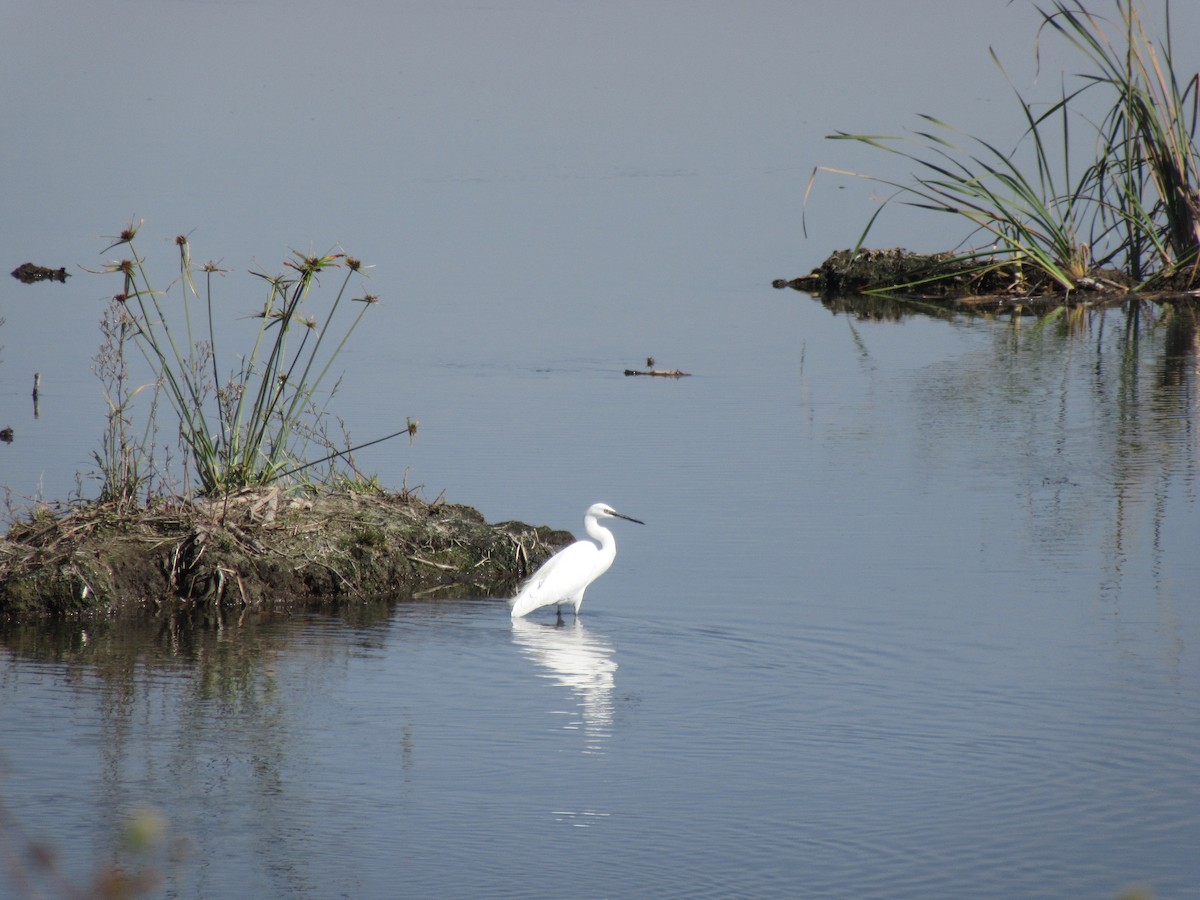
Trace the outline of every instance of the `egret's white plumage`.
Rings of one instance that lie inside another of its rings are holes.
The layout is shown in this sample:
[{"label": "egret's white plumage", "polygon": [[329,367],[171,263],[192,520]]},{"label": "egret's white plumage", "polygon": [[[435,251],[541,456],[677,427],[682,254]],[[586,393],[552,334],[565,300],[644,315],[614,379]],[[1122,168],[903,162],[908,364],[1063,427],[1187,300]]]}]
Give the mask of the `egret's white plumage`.
[{"label": "egret's white plumage", "polygon": [[620,518],[640,524],[645,524],[640,520],[620,514],[605,503],[597,503],[588,508],[584,518],[585,531],[599,546],[587,540],[577,541],[552,556],[521,588],[515,598],[511,599],[513,619],[520,618],[538,609],[550,606],[558,607],[569,606],[578,614],[586,588],[610,567],[616,555],[615,541],[611,532],[600,525],[598,520],[604,518]]}]

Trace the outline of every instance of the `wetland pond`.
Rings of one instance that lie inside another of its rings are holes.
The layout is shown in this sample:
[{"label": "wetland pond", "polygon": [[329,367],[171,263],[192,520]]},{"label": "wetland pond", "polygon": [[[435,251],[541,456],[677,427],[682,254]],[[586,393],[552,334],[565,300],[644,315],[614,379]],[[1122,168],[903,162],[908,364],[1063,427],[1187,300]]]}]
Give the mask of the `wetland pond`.
[{"label": "wetland pond", "polygon": [[[10,823],[55,847],[63,873],[80,883],[115,854],[123,818],[145,807],[163,815],[173,842],[146,858],[169,896],[856,896],[1114,896],[1129,883],[1151,885],[1160,897],[1184,896],[1200,877],[1200,781],[1200,557],[1196,553],[1196,334],[1187,310],[1143,309],[1134,328],[1120,309],[1048,323],[834,314],[809,298],[763,287],[746,322],[722,322],[716,307],[690,327],[699,344],[720,343],[723,352],[689,379],[629,379],[605,360],[579,359],[543,367],[442,366],[442,389],[481,392],[483,406],[542,384],[559,434],[542,433],[540,479],[562,484],[577,470],[590,480],[555,525],[571,529],[604,483],[607,500],[649,523],[617,532],[617,563],[590,591],[580,620],[555,629],[552,614],[512,623],[501,600],[398,602],[285,617],[5,628],[0,645],[1,792]],[[448,474],[491,452],[463,434],[438,451]],[[593,439],[582,449],[571,435],[590,426]]]},{"label": "wetland pond", "polygon": [[[27,261],[69,273],[67,281],[0,285],[0,429],[0,483],[15,499],[96,496],[88,473],[109,409],[93,369],[102,310],[122,283],[102,274],[110,236],[145,219],[138,241],[160,288],[178,276],[174,235],[187,234],[196,262],[216,260],[217,342],[227,366],[246,350],[265,291],[247,269],[271,274],[290,253],[342,248],[365,261],[378,303],[338,359],[345,372],[329,407],[360,442],[420,421],[419,434],[356,453],[362,471],[503,520],[581,532],[583,510],[600,500],[647,524],[616,528],[617,561],[589,591],[578,624],[543,614],[513,625],[503,601],[446,597],[269,617],[3,627],[0,633],[0,897],[63,893],[43,876],[26,892],[9,855],[32,841],[53,852],[54,873],[84,886],[121,851],[122,822],[149,808],[166,837],[130,862],[160,879],[152,895],[185,898],[601,897],[1108,898],[1141,884],[1162,900],[1193,895],[1200,880],[1200,511],[1197,495],[1197,329],[1188,306],[1077,312],[1048,321],[914,315],[911,307],[836,307],[772,286],[854,242],[879,200],[863,181],[806,183],[817,164],[901,179],[907,174],[828,133],[903,133],[924,112],[1009,147],[1026,126],[989,47],[1021,90],[1054,103],[1079,56],[1049,36],[1035,48],[1035,4],[964,0],[559,3],[546,0],[315,3],[49,2],[14,6],[0,33],[1,115],[14,129],[0,151],[7,207],[0,226],[6,273]],[[960,225],[911,211],[879,218],[871,243],[929,253],[957,245]],[[1200,34],[1200,4],[1173,4],[1176,35]],[[688,378],[626,378],[649,357]],[[1178,71],[1196,71],[1196,46],[1176,40]],[[41,374],[39,415],[29,405],[34,372]],[[158,439],[177,453],[167,418]]]}]

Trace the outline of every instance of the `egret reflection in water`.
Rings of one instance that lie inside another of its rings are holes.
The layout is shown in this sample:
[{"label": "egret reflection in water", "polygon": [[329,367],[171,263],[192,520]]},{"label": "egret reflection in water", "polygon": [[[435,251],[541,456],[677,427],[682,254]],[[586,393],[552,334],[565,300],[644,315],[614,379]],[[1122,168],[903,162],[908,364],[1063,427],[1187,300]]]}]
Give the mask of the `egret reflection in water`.
[{"label": "egret reflection in water", "polygon": [[514,619],[512,623],[514,641],[521,649],[524,655],[546,671],[543,676],[569,689],[576,698],[583,722],[572,718],[566,728],[578,728],[581,723],[585,732],[593,739],[607,737],[613,720],[615,676],[618,665],[614,657],[615,651],[611,643],[588,629],[578,620],[563,625],[549,625],[523,619]]}]

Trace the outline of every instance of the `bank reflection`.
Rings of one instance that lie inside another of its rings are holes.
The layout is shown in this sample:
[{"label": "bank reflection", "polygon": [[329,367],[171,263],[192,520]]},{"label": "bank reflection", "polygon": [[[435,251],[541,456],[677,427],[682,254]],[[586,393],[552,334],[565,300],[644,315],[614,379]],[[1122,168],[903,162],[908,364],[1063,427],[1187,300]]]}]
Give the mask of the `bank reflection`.
[{"label": "bank reflection", "polygon": [[618,667],[613,646],[606,639],[587,628],[577,619],[558,626],[525,619],[515,619],[513,623],[513,639],[524,655],[542,669],[542,676],[569,690],[576,703],[579,717],[569,716],[563,727],[568,730],[583,729],[588,741],[584,752],[600,752],[611,731],[614,709],[615,673]]},{"label": "bank reflection", "polygon": [[[312,708],[297,697],[323,697],[343,684],[347,662],[364,647],[375,649],[385,644],[391,604],[378,603],[347,610],[342,617],[282,617],[219,609],[118,620],[0,623],[0,711],[30,691],[45,698],[45,744],[75,742],[80,796],[56,803],[62,820],[87,819],[101,843],[124,833],[130,810],[147,808],[164,817],[172,841],[130,860],[161,883],[164,896],[225,896],[222,868],[210,862],[226,857],[230,843],[252,846],[254,863],[238,869],[251,886],[244,895],[309,896],[316,891],[314,835],[294,823],[313,817],[320,804],[309,783],[295,777],[297,739]],[[94,889],[83,870],[77,886],[64,863],[47,869],[47,881],[66,886],[47,895],[110,896],[99,867]],[[27,729],[0,742],[0,774],[14,756],[35,772],[26,747],[38,739]],[[20,838],[15,817],[5,820],[6,785],[0,777],[0,844]],[[65,860],[92,856],[70,834],[48,845]],[[404,726],[401,767],[411,756],[409,731]],[[0,897],[8,897],[9,873],[0,871]],[[343,640],[345,625],[356,625],[351,639]],[[88,722],[91,732],[81,731],[78,722]]]}]

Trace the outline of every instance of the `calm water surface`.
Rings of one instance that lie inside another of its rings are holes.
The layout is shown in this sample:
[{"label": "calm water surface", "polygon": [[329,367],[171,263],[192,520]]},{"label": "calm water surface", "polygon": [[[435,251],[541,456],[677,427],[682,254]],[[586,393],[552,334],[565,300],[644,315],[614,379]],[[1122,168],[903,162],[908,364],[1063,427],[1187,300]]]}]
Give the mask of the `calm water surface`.
[{"label": "calm water surface", "polygon": [[[598,428],[579,461],[547,460],[546,478],[579,465],[610,483],[609,500],[650,523],[619,528],[617,565],[590,593],[581,621],[557,629],[547,617],[512,624],[500,601],[449,601],[280,619],[233,618],[203,627],[12,629],[5,633],[0,688],[6,808],[25,831],[58,845],[64,869],[80,880],[111,853],[121,818],[142,805],[161,810],[185,845],[180,858],[154,859],[174,896],[780,896],[1113,896],[1128,882],[1148,883],[1163,897],[1185,896],[1198,879],[1200,726],[1195,485],[1195,353],[1169,358],[1175,324],[1157,320],[1127,353],[1120,312],[1080,332],[995,322],[871,322],[832,314],[804,296],[764,293],[761,350],[723,368],[669,384],[627,379],[585,359],[546,375],[532,368],[488,376],[501,392],[543,377],[565,396],[557,412],[570,432],[581,396],[622,424]],[[636,448],[605,468],[603,457],[633,437]],[[787,353],[770,344],[787,322]]]},{"label": "calm water surface", "polygon": [[[0,146],[6,205],[0,240],[9,262],[72,266],[68,285],[0,286],[0,421],[17,439],[0,447],[0,483],[19,497],[67,498],[91,463],[107,406],[90,368],[102,305],[120,287],[98,275],[106,235],[145,215],[141,247],[162,286],[173,279],[173,235],[189,232],[196,260],[220,260],[221,347],[242,347],[260,293],[245,269],[275,271],[289,248],[322,251],[337,241],[375,267],[367,288],[384,300],[349,346],[335,409],[360,441],[420,419],[418,438],[360,452],[363,469],[503,518],[580,530],[583,509],[602,500],[648,524],[617,523],[616,565],[590,592],[580,622],[553,629],[547,617],[513,624],[500,600],[401,603],[297,617],[3,629],[0,645],[0,855],[38,840],[56,849],[59,872],[78,885],[119,854],[121,823],[144,807],[166,818],[167,842],[140,858],[172,897],[1112,897],[1137,882],[1164,898],[1194,896],[1200,873],[1200,586],[1196,330],[1188,312],[1118,311],[1045,323],[934,319],[885,307],[831,311],[807,296],[768,288],[854,241],[874,207],[869,185],[820,182],[809,201],[807,243],[798,221],[808,175],[818,163],[902,177],[821,138],[832,131],[897,132],[925,112],[998,140],[1021,118],[986,51],[994,45],[1022,90],[1058,92],[1077,61],[1047,39],[1033,79],[1031,6],[938,0],[915,4],[434,2],[324,4],[24,3],[0,28],[1,113],[20,133]],[[962,238],[938,220],[882,216],[878,242],[936,251]],[[0,856],[0,896],[62,894],[49,880],[22,889],[10,856]],[[622,376],[649,356],[694,375],[672,381]],[[1173,5],[1179,34],[1197,33],[1200,7]],[[43,373],[40,417],[28,403],[33,371]]]}]

